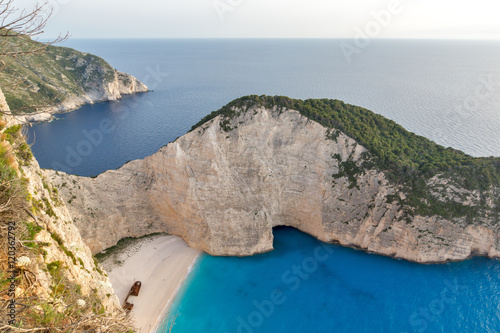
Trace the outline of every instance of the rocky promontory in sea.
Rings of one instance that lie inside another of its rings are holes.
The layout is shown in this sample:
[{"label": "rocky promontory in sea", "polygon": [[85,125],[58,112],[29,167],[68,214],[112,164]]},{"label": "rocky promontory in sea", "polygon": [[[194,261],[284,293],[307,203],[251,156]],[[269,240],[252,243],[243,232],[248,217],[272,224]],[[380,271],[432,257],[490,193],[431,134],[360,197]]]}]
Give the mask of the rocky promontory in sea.
[{"label": "rocky promontory in sea", "polygon": [[421,263],[429,263],[462,260],[474,256],[500,257],[499,224],[500,198],[500,158],[474,158],[454,149],[443,147],[427,139],[409,132],[394,122],[365,109],[335,100],[294,100],[286,97],[248,96],[234,101],[206,117],[189,132],[145,159],[129,162],[117,170],[107,171],[94,179],[74,176],[54,171],[44,171],[44,176],[52,181],[66,202],[74,222],[92,252],[96,253],[116,244],[123,237],[137,237],[156,232],[168,232],[183,237],[190,246],[214,255],[246,256],[273,250],[273,226],[291,226],[310,234],[323,241],[361,249],[365,251]]},{"label": "rocky promontory in sea", "polygon": [[24,55],[14,61],[6,61],[0,68],[0,86],[12,111],[21,122],[35,122],[48,121],[53,119],[52,113],[67,112],[74,110],[83,105],[97,102],[118,100],[124,95],[149,91],[148,87],[131,75],[116,70],[100,57],[65,47],[47,46],[26,37],[6,39],[2,46],[3,50],[13,53],[28,50],[45,49],[44,52]]}]

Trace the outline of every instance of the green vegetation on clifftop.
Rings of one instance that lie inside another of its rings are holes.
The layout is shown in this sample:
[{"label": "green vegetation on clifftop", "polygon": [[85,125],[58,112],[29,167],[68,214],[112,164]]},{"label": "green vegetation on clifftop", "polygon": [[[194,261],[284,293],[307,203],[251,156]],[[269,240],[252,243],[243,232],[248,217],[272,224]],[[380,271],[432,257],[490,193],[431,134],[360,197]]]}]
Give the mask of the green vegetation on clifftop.
[{"label": "green vegetation on clifftop", "polygon": [[[11,61],[6,61],[5,65],[0,67],[0,84],[10,107],[16,113],[27,113],[36,111],[36,107],[53,106],[59,104],[72,95],[81,96],[95,88],[111,82],[115,79],[115,70],[103,59],[92,54],[84,53],[65,47],[48,46],[44,52],[33,54],[26,54]],[[21,39],[15,38],[5,40],[2,45],[2,52],[25,52],[33,49],[42,48],[43,44],[31,40],[26,36]]]},{"label": "green vegetation on clifftop", "polygon": [[[315,121],[328,128],[339,130],[355,140],[369,151],[371,158],[362,166],[367,167],[374,166],[384,173],[391,182],[402,186],[408,197],[404,203],[414,208],[410,214],[439,215],[447,218],[465,217],[469,220],[479,216],[492,213],[499,217],[500,201],[497,191],[500,187],[500,158],[496,157],[475,158],[455,149],[441,146],[426,138],[407,131],[395,122],[364,108],[347,104],[339,100],[319,99],[298,100],[282,96],[261,96],[253,95],[237,99],[217,111],[212,112],[195,125],[191,131],[221,114],[221,126],[226,131],[231,131],[230,120],[251,107],[260,106],[271,109],[275,107],[281,112],[285,109],[296,110],[308,118]],[[478,204],[469,206],[458,203],[453,200],[438,200],[436,196],[430,194],[429,179],[437,175],[446,179],[451,183],[467,190],[479,192],[480,198]],[[488,200],[497,204],[493,212],[486,213]],[[328,137],[334,141],[338,133],[334,132]]]}]

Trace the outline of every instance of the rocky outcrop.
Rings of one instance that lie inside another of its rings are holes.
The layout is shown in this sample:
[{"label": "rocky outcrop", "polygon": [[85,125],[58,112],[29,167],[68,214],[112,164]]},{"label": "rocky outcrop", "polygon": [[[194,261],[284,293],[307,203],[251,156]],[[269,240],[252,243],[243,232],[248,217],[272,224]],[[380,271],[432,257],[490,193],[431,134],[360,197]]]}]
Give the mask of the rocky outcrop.
[{"label": "rocky outcrop", "polygon": [[114,101],[121,99],[123,95],[147,92],[148,87],[131,75],[117,71],[115,71],[114,80],[110,82],[98,82],[93,85],[85,85],[85,92],[78,94],[68,94],[65,100],[58,104],[53,106],[43,108],[42,112],[35,112],[30,114],[17,116],[20,121],[25,122],[39,122],[50,121],[54,118],[53,114],[69,112],[77,109],[83,105],[92,104],[99,102]]},{"label": "rocky outcrop", "polygon": [[94,258],[89,248],[82,239],[78,229],[72,221],[72,216],[50,182],[43,175],[35,159],[23,168],[23,173],[28,182],[27,187],[32,201],[40,204],[40,209],[36,221],[42,228],[33,239],[37,242],[49,245],[43,247],[44,251],[33,263],[33,270],[39,283],[37,294],[44,299],[50,299],[52,285],[54,281],[46,268],[47,264],[56,262],[60,263],[66,277],[80,286],[82,295],[87,296],[95,294],[108,312],[121,312],[121,306],[117,296],[115,295],[110,281],[103,269]]},{"label": "rocky outcrop", "polygon": [[130,162],[119,169],[106,172],[93,179],[73,176],[53,171],[45,171],[46,176],[52,180],[69,204],[69,208],[84,239],[94,253],[113,245],[122,238],[162,231],[181,236],[193,247],[214,255],[229,255],[244,256],[273,250],[273,227],[282,226],[295,227],[324,241],[362,249],[366,251],[422,263],[439,262],[464,259],[474,255],[500,257],[499,227],[492,217],[470,225],[463,219],[447,220],[438,216],[415,216],[409,221],[399,200],[389,199],[397,197],[405,199],[401,189],[389,183],[384,174],[376,169],[364,169],[356,175],[347,175],[349,167],[360,166],[370,157],[365,148],[341,132],[332,135],[328,129],[292,110],[282,110],[253,107],[229,121],[222,121],[219,116],[164,147],[157,153],[144,159]]},{"label": "rocky outcrop", "polygon": [[[65,306],[61,299],[54,296],[54,285],[62,284],[61,280],[57,282],[48,269],[48,265],[57,266],[63,276],[72,283],[79,286],[82,297],[91,297],[99,302],[108,313],[122,314],[122,310],[118,299],[114,292],[109,279],[99,264],[93,257],[89,248],[82,239],[64,202],[59,196],[57,191],[44,176],[36,160],[29,155],[24,159],[18,159],[15,164],[15,168],[22,177],[24,181],[28,204],[26,211],[28,221],[18,221],[16,229],[16,236],[24,245],[31,260],[27,267],[34,275],[35,279],[30,291],[39,300],[47,302],[57,309]],[[17,124],[16,118],[9,116],[9,108],[0,89],[0,109],[6,129]],[[30,237],[22,233],[28,222],[31,226]],[[29,292],[18,287],[15,296]],[[9,146],[12,151],[16,151],[17,142],[13,141]],[[1,186],[5,186],[3,178]],[[8,140],[1,143],[6,145]],[[26,240],[27,236],[33,239]],[[6,205],[1,208],[5,210]]]},{"label": "rocky outcrop", "polygon": [[18,124],[17,120],[13,117],[11,115],[11,111],[7,102],[4,94],[1,88],[0,89],[0,111],[3,115],[7,115],[2,119],[5,123],[4,127],[7,128],[14,125]]},{"label": "rocky outcrop", "polygon": [[[21,122],[37,122],[53,120],[53,113],[68,112],[76,109],[85,104],[92,104],[97,102],[118,100],[124,95],[144,92],[148,92],[148,87],[131,75],[116,70],[101,58],[94,55],[67,48],[49,46],[45,52],[39,54],[27,55],[16,61],[8,62],[0,67],[0,82],[11,108]],[[7,46],[14,49],[31,45],[32,50],[39,48],[40,43],[29,40],[24,40],[25,44],[15,45],[20,41],[13,39]]]},{"label": "rocky outcrop", "polygon": [[10,112],[10,109],[8,105],[2,90],[0,88],[0,111],[5,112]]}]

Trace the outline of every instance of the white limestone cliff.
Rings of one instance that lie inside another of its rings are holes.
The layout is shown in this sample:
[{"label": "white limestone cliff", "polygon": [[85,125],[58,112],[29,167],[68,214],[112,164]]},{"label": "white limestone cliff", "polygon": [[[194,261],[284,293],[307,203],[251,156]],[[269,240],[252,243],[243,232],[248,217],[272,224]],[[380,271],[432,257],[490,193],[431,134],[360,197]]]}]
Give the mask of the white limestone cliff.
[{"label": "white limestone cliff", "polygon": [[[59,282],[55,281],[47,269],[47,264],[58,262],[67,280],[79,285],[83,296],[95,295],[108,313],[122,314],[121,306],[117,297],[114,292],[109,279],[103,269],[93,257],[89,248],[84,242],[64,202],[48,179],[44,177],[38,163],[33,157],[27,161],[21,161],[14,163],[25,181],[28,199],[32,204],[28,217],[30,223],[38,225],[40,229],[34,237],[33,241],[42,244],[42,249],[38,255],[32,258],[29,269],[36,275],[36,282],[33,286],[33,294],[43,300],[53,301],[52,296],[53,284]],[[5,128],[18,124],[17,119],[9,115],[9,107],[0,88],[0,109],[3,119],[6,123]],[[10,145],[8,149],[15,150]],[[1,143],[6,145],[6,140]],[[20,241],[28,242],[21,238]]]},{"label": "white limestone cliff", "polygon": [[229,128],[222,128],[219,116],[161,149],[155,154],[144,159],[130,162],[119,169],[107,171],[94,179],[74,176],[47,170],[44,175],[52,180],[65,200],[83,238],[92,251],[96,253],[115,244],[124,237],[136,237],[155,232],[168,232],[183,237],[191,247],[216,255],[230,255],[243,256],[273,250],[273,226],[291,226],[310,234],[323,241],[361,249],[366,251],[422,263],[462,260],[477,255],[500,258],[499,226],[493,219],[483,219],[480,224],[469,224],[463,219],[447,220],[441,217],[415,216],[409,224],[398,202],[388,200],[389,195],[405,196],[398,188],[388,182],[384,174],[376,169],[368,169],[358,176],[354,185],[347,177],[336,178],[340,165],[347,161],[355,162],[359,167],[368,156],[366,149],[341,132],[334,140],[326,138],[328,129],[295,111],[254,107],[229,121]]},{"label": "white limestone cliff", "polygon": [[54,119],[53,113],[63,113],[72,111],[77,109],[83,105],[91,104],[108,101],[115,101],[120,99],[125,95],[148,92],[148,87],[136,78],[126,73],[120,72],[115,70],[114,76],[114,80],[110,82],[95,82],[85,85],[85,91],[77,94],[73,93],[68,93],[66,99],[60,104],[50,107],[45,107],[42,111],[31,114],[21,115],[16,116],[20,122],[30,122],[35,123],[49,121]]}]

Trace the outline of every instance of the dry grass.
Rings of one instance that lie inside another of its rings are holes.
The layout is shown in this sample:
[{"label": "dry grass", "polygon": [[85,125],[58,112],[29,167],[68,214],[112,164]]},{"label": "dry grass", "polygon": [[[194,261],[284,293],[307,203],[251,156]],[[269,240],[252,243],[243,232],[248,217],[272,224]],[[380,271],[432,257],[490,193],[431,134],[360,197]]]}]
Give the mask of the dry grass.
[{"label": "dry grass", "polygon": [[[78,284],[68,279],[67,269],[61,261],[47,264],[42,259],[47,244],[37,242],[33,239],[39,231],[46,228],[45,218],[31,207],[31,195],[26,191],[25,180],[21,180],[21,172],[17,171],[17,157],[24,156],[17,151],[26,146],[23,136],[15,134],[8,136],[2,135],[3,142],[0,142],[0,302],[0,332],[100,332],[105,333],[132,332],[130,319],[123,313],[106,313],[102,304],[95,290],[89,295],[83,295]],[[11,268],[9,264],[8,250],[9,244],[9,225],[11,230],[15,221],[15,254],[17,258],[24,256],[32,260],[28,265],[16,268],[16,323],[15,327],[9,325],[8,306],[12,298],[9,292]],[[50,290],[44,290],[36,273],[41,269],[47,270],[51,278]],[[10,138],[10,143],[4,140]]]}]

